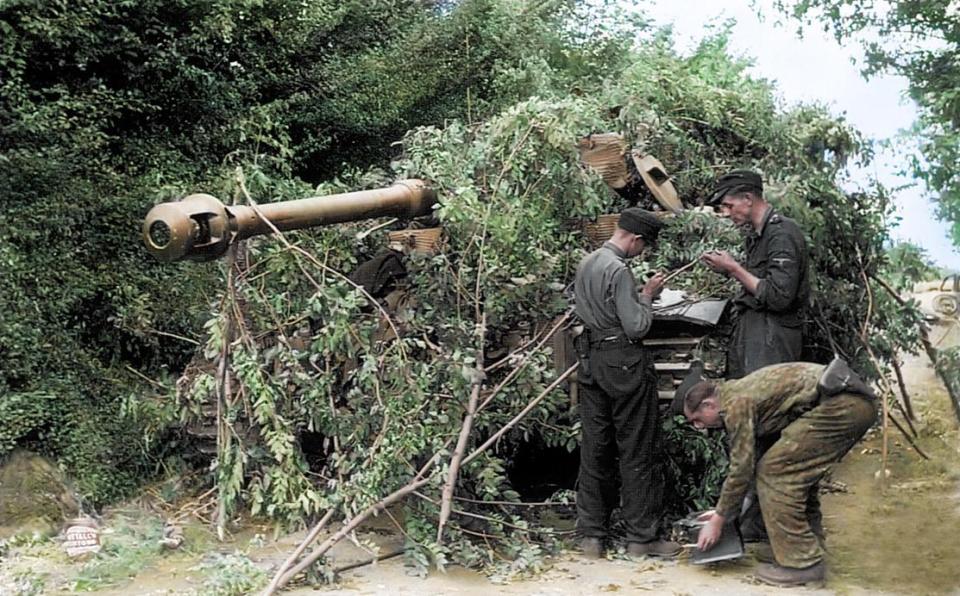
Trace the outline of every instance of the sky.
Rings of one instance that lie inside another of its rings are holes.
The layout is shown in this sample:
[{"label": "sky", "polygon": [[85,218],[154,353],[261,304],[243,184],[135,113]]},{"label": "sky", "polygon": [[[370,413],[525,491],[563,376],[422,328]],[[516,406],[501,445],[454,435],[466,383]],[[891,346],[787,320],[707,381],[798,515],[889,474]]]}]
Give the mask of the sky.
[{"label": "sky", "polygon": [[[753,59],[752,75],[774,81],[785,105],[816,102],[826,105],[835,114],[844,115],[849,122],[867,136],[874,139],[889,139],[912,124],[916,115],[915,104],[904,96],[908,84],[903,77],[882,76],[864,80],[851,60],[862,55],[857,42],[848,42],[842,46],[823,31],[807,28],[802,39],[796,35],[796,22],[788,22],[771,8],[771,0],[659,0],[639,6],[639,10],[658,25],[673,25],[677,50],[687,54],[704,37],[715,31],[729,18],[737,22],[730,35],[730,48],[733,53]],[[942,267],[960,268],[960,251],[950,243],[947,225],[936,219],[933,205],[920,186],[897,191],[895,198],[900,221],[890,234],[896,239],[907,240],[924,248],[932,260]],[[912,183],[910,179],[897,176],[896,171],[907,157],[891,150],[877,157],[867,171],[854,171],[851,178],[864,180],[872,176],[891,189]]]}]

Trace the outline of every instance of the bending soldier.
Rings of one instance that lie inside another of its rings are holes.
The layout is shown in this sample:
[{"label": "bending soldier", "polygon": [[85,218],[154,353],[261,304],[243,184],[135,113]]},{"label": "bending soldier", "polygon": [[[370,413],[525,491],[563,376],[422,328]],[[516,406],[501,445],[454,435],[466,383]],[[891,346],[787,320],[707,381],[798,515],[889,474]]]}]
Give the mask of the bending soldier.
[{"label": "bending soldier", "polygon": [[[755,478],[763,518],[776,563],[762,566],[756,574],[763,580],[776,585],[794,585],[823,581],[825,575],[818,484],[831,465],[847,453],[876,420],[876,406],[870,390],[839,359],[829,366],[797,362],[768,366],[737,380],[722,382],[703,381],[691,388],[684,398],[684,415],[697,429],[725,427],[731,440],[730,467],[715,510],[705,515],[707,522],[699,534],[698,547],[706,551],[715,544],[726,521],[737,515],[751,481]],[[757,460],[755,450],[758,442],[776,438],[771,447]]]},{"label": "bending soldier", "polygon": [[[581,458],[577,498],[578,524],[583,552],[589,557],[600,557],[609,531],[610,514],[620,501],[629,555],[671,556],[680,552],[679,544],[657,539],[662,512],[663,479],[656,377],[651,357],[641,342],[652,322],[651,300],[662,290],[664,275],[654,275],[638,293],[635,279],[625,261],[642,253],[646,246],[656,240],[661,224],[656,215],[638,208],[628,208],[622,212],[618,226],[609,241],[580,261],[575,280],[576,312],[584,324],[585,332],[575,340],[581,361],[578,378],[581,387],[580,412],[582,427]],[[619,500],[616,481],[616,465],[618,461],[621,483]]]}]

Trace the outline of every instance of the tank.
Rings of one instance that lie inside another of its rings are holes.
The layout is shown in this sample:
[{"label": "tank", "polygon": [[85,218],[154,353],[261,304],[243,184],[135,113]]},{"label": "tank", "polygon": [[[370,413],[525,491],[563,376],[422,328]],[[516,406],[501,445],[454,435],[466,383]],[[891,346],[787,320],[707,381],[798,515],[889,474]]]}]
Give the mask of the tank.
[{"label": "tank", "polygon": [[192,194],[179,201],[156,205],[148,213],[143,224],[143,239],[148,251],[162,262],[183,260],[209,261],[224,255],[231,244],[250,237],[272,233],[274,227],[280,232],[381,217],[408,219],[429,214],[436,201],[436,192],[421,179],[400,180],[390,187],[252,206],[244,205],[227,206],[215,197],[207,194]]}]

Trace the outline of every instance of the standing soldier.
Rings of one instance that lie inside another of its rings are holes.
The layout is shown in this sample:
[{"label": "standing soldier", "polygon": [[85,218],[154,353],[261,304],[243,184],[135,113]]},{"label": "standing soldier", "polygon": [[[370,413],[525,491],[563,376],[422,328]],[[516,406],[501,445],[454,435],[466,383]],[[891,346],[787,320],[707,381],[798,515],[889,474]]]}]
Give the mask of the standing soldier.
[{"label": "standing soldier", "polygon": [[636,282],[625,261],[642,253],[646,246],[655,241],[662,223],[654,214],[639,208],[628,208],[622,212],[617,228],[609,241],[580,261],[575,280],[576,312],[584,324],[584,333],[576,339],[581,368],[577,374],[581,388],[580,415],[582,427],[581,460],[577,497],[578,525],[583,553],[594,558],[601,556],[609,530],[610,514],[618,504],[616,464],[618,460],[621,483],[619,501],[625,526],[629,554],[633,556],[673,556],[681,550],[678,544],[657,538],[662,512],[663,473],[662,469],[656,375],[651,357],[641,342],[652,322],[651,302],[661,291],[664,278],[662,274],[653,275],[638,294]]},{"label": "standing soldier", "polygon": [[[876,407],[872,393],[842,360],[836,360],[828,367],[818,364],[795,362],[768,366],[737,380],[722,382],[703,381],[691,388],[684,398],[684,415],[697,429],[725,427],[731,440],[730,468],[715,509],[700,518],[706,522],[698,538],[698,548],[708,550],[717,542],[726,521],[737,515],[749,487],[754,479],[776,564],[764,564],[757,572],[759,578],[774,585],[794,585],[822,582],[825,577],[818,491],[818,483],[832,465],[851,449],[876,420]],[[772,439],[772,445],[758,460],[756,451],[758,442]]]},{"label": "standing soldier", "polygon": [[[742,265],[724,251],[704,253],[702,260],[714,270],[734,277],[743,287],[734,300],[734,323],[727,359],[727,379],[736,379],[768,365],[800,360],[803,345],[802,330],[804,308],[809,296],[808,258],[804,237],[798,225],[792,220],[775,211],[764,198],[762,180],[757,173],[747,170],[735,170],[721,177],[707,204],[719,207],[722,215],[746,232],[746,263]],[[747,504],[739,519],[744,536],[749,541],[766,539],[762,521],[755,495],[752,490]],[[758,456],[770,445],[760,445]]]},{"label": "standing soldier", "polygon": [[736,317],[728,355],[727,378],[739,378],[766,365],[799,360],[801,356],[804,308],[809,296],[808,256],[803,234],[796,222],[776,212],[763,196],[762,178],[756,173],[748,170],[735,170],[721,177],[707,204],[719,207],[722,215],[749,232],[746,241],[746,260],[743,266],[724,251],[708,252],[701,259],[714,270],[734,277],[743,286],[734,303]]}]

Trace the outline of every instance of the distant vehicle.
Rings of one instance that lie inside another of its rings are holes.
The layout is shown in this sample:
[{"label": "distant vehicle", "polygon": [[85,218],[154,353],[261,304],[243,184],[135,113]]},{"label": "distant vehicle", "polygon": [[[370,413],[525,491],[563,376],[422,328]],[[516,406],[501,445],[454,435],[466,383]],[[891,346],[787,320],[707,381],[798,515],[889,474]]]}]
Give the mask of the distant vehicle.
[{"label": "distant vehicle", "polygon": [[938,289],[939,294],[933,298],[933,309],[937,314],[949,317],[956,317],[960,311],[960,274],[954,274],[946,277],[942,280]]}]

